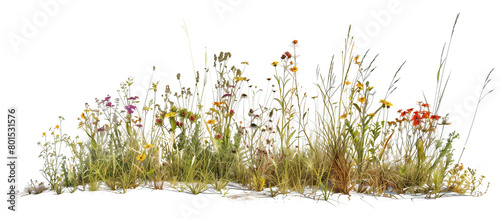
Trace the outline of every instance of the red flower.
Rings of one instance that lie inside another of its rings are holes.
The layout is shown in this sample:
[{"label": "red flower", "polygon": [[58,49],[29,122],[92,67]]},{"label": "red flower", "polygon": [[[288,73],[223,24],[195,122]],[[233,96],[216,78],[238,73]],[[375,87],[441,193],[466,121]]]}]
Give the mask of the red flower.
[{"label": "red flower", "polygon": [[437,115],[433,115],[432,114],[431,119],[437,120],[441,118],[442,117]]},{"label": "red flower", "polygon": [[420,125],[418,124],[420,123],[419,120],[414,120],[413,123],[414,126]]},{"label": "red flower", "polygon": [[189,119],[190,119],[191,122],[194,122],[195,120],[195,118],[192,114]]},{"label": "red flower", "polygon": [[281,59],[285,59],[286,57],[286,55],[284,53],[281,57]]},{"label": "red flower", "polygon": [[430,116],[430,112],[428,111],[424,111],[422,117],[424,119],[428,119]]},{"label": "red flower", "polygon": [[217,134],[217,138],[219,138],[219,139],[223,137],[219,134]]},{"label": "red flower", "polygon": [[402,112],[402,109],[401,109],[396,112],[400,113]]},{"label": "red flower", "polygon": [[407,109],[408,114],[409,113],[413,111],[415,109],[413,108],[409,108],[411,109]]},{"label": "red flower", "polygon": [[287,52],[285,52],[285,55],[289,58],[293,57],[292,56],[291,53]]},{"label": "red flower", "polygon": [[423,107],[429,107],[430,105],[426,103],[421,105]]}]

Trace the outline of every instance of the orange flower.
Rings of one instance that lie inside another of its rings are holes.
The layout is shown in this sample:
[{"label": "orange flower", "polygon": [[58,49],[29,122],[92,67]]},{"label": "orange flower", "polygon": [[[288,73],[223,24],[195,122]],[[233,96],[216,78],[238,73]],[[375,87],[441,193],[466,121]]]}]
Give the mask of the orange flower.
[{"label": "orange flower", "polygon": [[359,64],[358,65],[361,63],[357,60],[359,59],[359,55],[358,55],[354,58],[355,64]]},{"label": "orange flower", "polygon": [[41,135],[46,136],[46,132],[42,132],[44,133]]},{"label": "orange flower", "polygon": [[216,121],[217,120],[209,120],[208,119],[207,124],[214,125]]},{"label": "orange flower", "polygon": [[423,107],[429,107],[430,105],[426,103],[421,105]]},{"label": "orange flower", "polygon": [[60,129],[58,128],[61,126],[57,125],[55,127],[56,129]]},{"label": "orange flower", "polygon": [[340,118],[342,119],[346,118],[347,114],[345,114],[345,113],[341,115]]},{"label": "orange flower", "polygon": [[384,105],[382,106],[387,107],[390,108],[388,107],[393,106],[392,103],[389,102],[385,100],[381,99],[380,102]]},{"label": "orange flower", "polygon": [[275,67],[280,63],[276,61],[272,63],[272,67],[273,66]]},{"label": "orange flower", "polygon": [[355,85],[359,88],[362,89],[363,88],[363,84],[359,82]]},{"label": "orange flower", "polygon": [[293,40],[292,42],[295,46],[298,42],[298,40]]},{"label": "orange flower", "polygon": [[357,100],[362,103],[367,99],[365,97],[361,97]]},{"label": "orange flower", "polygon": [[294,66],[290,68],[290,71],[295,72],[299,71],[297,70],[299,69],[295,66]]},{"label": "orange flower", "polygon": [[351,83],[352,82],[346,81],[345,80],[345,85],[350,85]]}]

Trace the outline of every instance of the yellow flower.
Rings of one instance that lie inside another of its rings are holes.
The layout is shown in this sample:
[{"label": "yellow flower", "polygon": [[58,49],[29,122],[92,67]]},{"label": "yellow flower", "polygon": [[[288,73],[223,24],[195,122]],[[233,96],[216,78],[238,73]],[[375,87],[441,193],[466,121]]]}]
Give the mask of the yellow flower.
[{"label": "yellow flower", "polygon": [[295,72],[299,71],[297,70],[299,69],[295,66],[294,66],[290,68],[290,71]]},{"label": "yellow flower", "polygon": [[143,147],[146,149],[152,148],[155,146],[152,144],[146,143]]},{"label": "yellow flower", "polygon": [[83,112],[81,115],[82,120],[83,119],[87,119],[86,118],[84,114]]},{"label": "yellow flower", "polygon": [[136,159],[142,162],[142,160],[143,162],[146,156],[144,153],[140,155],[136,158]]},{"label": "yellow flower", "polygon": [[350,85],[351,83],[352,82],[346,81],[345,80],[345,85]]},{"label": "yellow flower", "polygon": [[355,85],[359,88],[362,89],[363,88],[363,84],[359,82]]},{"label": "yellow flower", "polygon": [[376,114],[373,113],[368,114],[368,115],[372,117]]},{"label": "yellow flower", "polygon": [[272,67],[273,66],[275,67],[280,63],[276,61],[272,63]]},{"label": "yellow flower", "polygon": [[384,107],[388,107],[393,106],[392,103],[389,102],[385,100],[381,99],[380,101],[383,105]]},{"label": "yellow flower", "polygon": [[340,118],[342,119],[346,118],[347,114],[345,114],[345,113],[341,115]]},{"label": "yellow flower", "polygon": [[78,141],[77,144],[82,144],[82,142],[80,141]]},{"label": "yellow flower", "polygon": [[57,133],[56,138],[59,138],[59,134],[58,135]]},{"label": "yellow flower", "polygon": [[171,112],[167,114],[166,113],[165,117],[170,118],[170,117],[174,117],[176,113],[175,112]]},{"label": "yellow flower", "polygon": [[216,121],[217,120],[209,120],[208,119],[207,124],[214,125]]},{"label": "yellow flower", "polygon": [[44,133],[41,135],[46,136],[46,132],[42,132]]},{"label": "yellow flower", "polygon": [[58,129],[59,129],[59,125],[56,125],[55,128]]},{"label": "yellow flower", "polygon": [[141,170],[144,171],[146,169],[143,167],[141,167]]},{"label": "yellow flower", "polygon": [[372,90],[373,88],[373,86],[372,86],[368,88],[368,90]]},{"label": "yellow flower", "polygon": [[357,100],[362,103],[367,99],[365,97],[361,97]]}]

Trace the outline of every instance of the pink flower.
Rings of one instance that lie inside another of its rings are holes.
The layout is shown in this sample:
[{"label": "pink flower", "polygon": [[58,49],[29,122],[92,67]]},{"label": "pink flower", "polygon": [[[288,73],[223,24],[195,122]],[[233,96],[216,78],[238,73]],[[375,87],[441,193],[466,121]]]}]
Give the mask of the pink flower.
[{"label": "pink flower", "polygon": [[127,105],[129,106],[125,106],[126,111],[127,109],[128,114],[132,114],[136,108],[136,106],[132,105]]},{"label": "pink flower", "polygon": [[137,96],[128,98],[130,100],[135,100],[139,98],[140,97]]},{"label": "pink flower", "polygon": [[222,98],[229,97],[232,95],[228,93],[229,94],[224,94],[222,97]]}]

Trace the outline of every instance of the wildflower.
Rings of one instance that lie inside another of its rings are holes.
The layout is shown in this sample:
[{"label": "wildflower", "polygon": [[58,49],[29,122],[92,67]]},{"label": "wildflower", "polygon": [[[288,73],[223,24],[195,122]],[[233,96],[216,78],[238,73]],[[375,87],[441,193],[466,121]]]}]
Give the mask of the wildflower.
[{"label": "wildflower", "polygon": [[392,103],[389,102],[385,100],[381,99],[380,101],[383,105],[385,107],[390,108],[388,107],[393,106]]},{"label": "wildflower", "polygon": [[135,100],[139,98],[140,97],[137,96],[128,98],[130,100]]},{"label": "wildflower", "polygon": [[142,128],[143,127],[142,124],[137,124],[135,125],[139,128]]},{"label": "wildflower", "polygon": [[109,101],[111,97],[109,95],[101,102],[108,102]]},{"label": "wildflower", "polygon": [[125,106],[126,111],[127,109],[128,114],[132,114],[136,108],[136,106],[132,105],[127,105],[129,106]]},{"label": "wildflower", "polygon": [[189,118],[191,122],[194,122],[195,120],[195,118],[192,114]]},{"label": "wildflower", "polygon": [[225,115],[227,116],[233,116],[234,114],[234,110],[230,110],[230,112]]},{"label": "wildflower", "polygon": [[373,89],[373,86],[372,86],[368,88],[369,91]]},{"label": "wildflower", "polygon": [[361,103],[362,103],[367,99],[365,97],[361,97],[357,100]]},{"label": "wildflower", "polygon": [[219,138],[219,139],[223,137],[219,134],[217,134],[217,138]]},{"label": "wildflower", "polygon": [[361,63],[357,60],[359,59],[359,55],[358,55],[354,58],[355,64],[359,64],[358,65]]},{"label": "wildflower", "polygon": [[441,118],[442,117],[437,115],[433,115],[432,114],[431,119],[437,120]]},{"label": "wildflower", "polygon": [[214,125],[216,121],[217,120],[209,120],[208,119],[207,124]]},{"label": "wildflower", "polygon": [[167,114],[164,116],[168,118],[174,117],[176,113],[175,112],[171,112]]},{"label": "wildflower", "polygon": [[270,78],[266,78],[266,80],[270,81],[272,79]]},{"label": "wildflower", "polygon": [[59,129],[59,125],[56,125],[55,128],[58,129]]},{"label": "wildflower", "polygon": [[286,57],[286,55],[284,53],[281,57],[281,59],[285,59]]},{"label": "wildflower", "polygon": [[58,135],[57,133],[56,138],[59,138],[59,134]]},{"label": "wildflower", "polygon": [[373,113],[368,114],[370,117],[372,117],[376,114]]},{"label": "wildflower", "polygon": [[298,42],[297,40],[293,40],[292,42],[295,46]]},{"label": "wildflower", "polygon": [[294,66],[290,68],[290,71],[295,72],[299,71],[297,70],[299,69],[295,66]]},{"label": "wildflower", "polygon": [[342,119],[346,118],[347,114],[345,113],[341,115],[340,118]]},{"label": "wildflower", "polygon": [[143,162],[146,156],[143,152],[142,154],[137,157],[136,159],[142,162],[142,160]]},{"label": "wildflower", "polygon": [[352,83],[348,81],[343,82],[346,84],[344,85],[350,85]]},{"label": "wildflower", "polygon": [[157,125],[162,125],[163,121],[162,119],[157,119],[155,120],[156,124]]},{"label": "wildflower", "polygon": [[291,53],[287,52],[285,52],[285,55],[289,58],[293,57],[292,56]]},{"label": "wildflower", "polygon": [[426,103],[421,105],[423,107],[427,107],[427,109],[430,105]]},{"label": "wildflower", "polygon": [[155,146],[152,144],[147,143],[142,147],[145,149],[153,148]]},{"label": "wildflower", "polygon": [[106,105],[108,107],[113,107],[114,105],[113,106],[111,102],[107,102]]},{"label": "wildflower", "polygon": [[426,111],[424,111],[422,117],[424,119],[428,119],[430,116],[430,112]]},{"label": "wildflower", "polygon": [[241,64],[249,65],[250,64],[246,61],[242,61],[244,62],[241,62]]},{"label": "wildflower", "polygon": [[42,136],[46,136],[46,132],[43,132]]},{"label": "wildflower", "polygon": [[98,132],[105,131],[104,125],[103,127],[98,128],[97,130]]},{"label": "wildflower", "polygon": [[355,85],[359,88],[362,89],[363,88],[363,84],[359,82]]},{"label": "wildflower", "polygon": [[80,141],[78,141],[77,144],[81,145],[83,143]]},{"label": "wildflower", "polygon": [[86,119],[86,118],[83,112],[82,111],[81,117],[82,119]]},{"label": "wildflower", "polygon": [[222,97],[222,98],[229,97],[232,95],[228,93],[226,95],[225,93]]},{"label": "wildflower", "polygon": [[275,61],[273,63],[272,61],[272,66],[276,67],[279,63],[280,62]]}]

